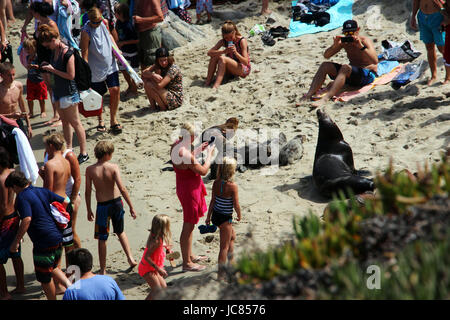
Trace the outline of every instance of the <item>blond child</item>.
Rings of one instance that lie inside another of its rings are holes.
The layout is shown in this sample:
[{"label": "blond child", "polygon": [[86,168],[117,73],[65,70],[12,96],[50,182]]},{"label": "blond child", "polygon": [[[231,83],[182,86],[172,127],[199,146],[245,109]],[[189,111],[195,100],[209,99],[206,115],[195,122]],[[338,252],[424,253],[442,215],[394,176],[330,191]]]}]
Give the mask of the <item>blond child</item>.
[{"label": "blond child", "polygon": [[237,214],[237,221],[241,221],[241,213],[238,195],[238,187],[234,180],[237,162],[234,158],[225,157],[222,164],[219,164],[217,178],[214,183],[212,189],[212,196],[207,217],[205,222],[208,226],[211,222],[220,228],[220,248],[218,258],[219,269],[218,278],[224,278],[224,273],[223,268],[227,261],[231,263],[233,261],[234,243],[236,235],[232,225],[232,221],[233,207]]},{"label": "blond child", "polygon": [[26,38],[23,43],[23,47],[28,54],[27,59],[28,64],[27,85],[27,101],[30,114],[30,118],[34,116],[34,100],[38,100],[40,108],[40,118],[46,118],[45,105],[45,101],[47,98],[47,87],[40,72],[38,64],[36,46],[36,40],[32,38]]},{"label": "blond child", "polygon": [[96,192],[97,207],[95,219],[95,239],[99,240],[98,244],[100,265],[100,274],[104,275],[106,268],[106,243],[109,233],[109,221],[112,222],[114,231],[117,235],[128,260],[130,267],[138,265],[131,255],[128,239],[124,231],[124,214],[123,203],[120,195],[122,195],[129,206],[131,216],[136,220],[136,214],[127,191],[121,179],[118,165],[110,163],[114,150],[114,146],[111,141],[100,141],[95,145],[94,152],[97,159],[97,163],[86,168],[86,179],[85,198],[89,221],[94,221],[94,215],[91,209],[91,198],[92,184],[94,184]]},{"label": "blond child", "polygon": [[139,275],[145,279],[151,288],[151,291],[145,300],[150,300],[156,297],[157,294],[162,290],[167,287],[166,283],[164,279],[168,275],[164,267],[164,263],[166,256],[166,252],[170,252],[171,242],[171,238],[170,221],[168,216],[164,214],[158,214],[152,219],[152,224],[144,253],[138,268]]}]

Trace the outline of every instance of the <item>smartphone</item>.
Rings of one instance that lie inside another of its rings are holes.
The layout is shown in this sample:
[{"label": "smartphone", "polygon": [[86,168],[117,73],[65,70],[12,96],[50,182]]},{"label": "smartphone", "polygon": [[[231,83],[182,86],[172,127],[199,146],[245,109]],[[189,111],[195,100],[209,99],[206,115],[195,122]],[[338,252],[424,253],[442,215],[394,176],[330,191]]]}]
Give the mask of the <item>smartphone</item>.
[{"label": "smartphone", "polygon": [[208,145],[213,145],[215,142],[215,136],[213,136],[210,138],[210,142],[209,140]]},{"label": "smartphone", "polygon": [[341,38],[341,42],[349,43],[354,41],[354,38],[351,36],[347,36],[349,37],[343,37]]}]

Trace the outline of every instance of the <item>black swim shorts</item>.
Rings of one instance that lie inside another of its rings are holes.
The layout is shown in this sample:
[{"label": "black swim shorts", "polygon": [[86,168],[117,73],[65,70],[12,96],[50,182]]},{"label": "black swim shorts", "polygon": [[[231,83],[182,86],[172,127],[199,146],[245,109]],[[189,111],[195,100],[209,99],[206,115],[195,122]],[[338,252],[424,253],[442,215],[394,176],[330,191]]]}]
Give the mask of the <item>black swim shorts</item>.
[{"label": "black swim shorts", "polygon": [[[376,76],[376,74],[372,71],[368,69],[360,68],[362,67],[351,66],[352,68],[351,76],[346,79],[346,84],[351,85],[349,86],[361,87],[371,83],[375,80]],[[336,63],[332,63],[335,67],[337,72],[339,72],[339,71],[342,66],[343,65]],[[335,78],[330,76],[330,78],[334,80]]]}]

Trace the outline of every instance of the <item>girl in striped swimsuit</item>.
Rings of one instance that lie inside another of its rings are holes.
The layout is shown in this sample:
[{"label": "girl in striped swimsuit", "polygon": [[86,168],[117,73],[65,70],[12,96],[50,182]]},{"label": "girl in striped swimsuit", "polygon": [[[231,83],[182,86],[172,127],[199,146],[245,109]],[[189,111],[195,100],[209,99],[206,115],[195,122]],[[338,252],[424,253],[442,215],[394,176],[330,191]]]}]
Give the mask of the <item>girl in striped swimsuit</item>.
[{"label": "girl in striped swimsuit", "polygon": [[238,195],[238,187],[234,182],[234,177],[237,163],[234,158],[225,157],[222,164],[219,165],[217,177],[213,185],[212,192],[212,196],[206,221],[205,222],[208,226],[211,222],[220,228],[220,249],[218,259],[219,267],[218,278],[224,278],[224,273],[223,266],[226,264],[227,260],[231,263],[233,259],[234,243],[236,236],[235,232],[232,226],[232,221],[233,207],[236,211],[237,215],[237,221],[241,221],[241,213]]}]

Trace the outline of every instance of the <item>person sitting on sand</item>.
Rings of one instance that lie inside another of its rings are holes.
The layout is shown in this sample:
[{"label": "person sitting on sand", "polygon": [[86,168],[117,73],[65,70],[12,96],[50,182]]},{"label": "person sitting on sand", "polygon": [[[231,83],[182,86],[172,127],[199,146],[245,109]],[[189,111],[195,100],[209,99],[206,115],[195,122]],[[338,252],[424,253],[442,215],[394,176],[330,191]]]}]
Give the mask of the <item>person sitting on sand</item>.
[{"label": "person sitting on sand", "polygon": [[127,236],[124,231],[124,214],[123,203],[120,195],[121,193],[130,208],[130,213],[133,219],[136,219],[136,214],[127,191],[121,180],[119,166],[108,162],[113,158],[114,146],[111,141],[100,141],[95,145],[94,152],[98,162],[86,168],[85,178],[86,176],[85,198],[89,221],[94,221],[94,215],[91,209],[91,200],[92,184],[94,184],[97,203],[97,207],[95,219],[95,239],[99,240],[98,247],[99,251],[100,269],[99,274],[105,275],[106,271],[106,257],[107,249],[106,244],[109,234],[109,222],[112,221],[113,227],[116,234],[127,257],[128,262],[131,268],[138,264],[132,257]]},{"label": "person sitting on sand", "polygon": [[207,78],[205,83],[206,87],[210,85],[215,74],[216,74],[216,79],[212,88],[218,88],[221,84],[225,75],[239,76],[244,78],[250,74],[251,69],[249,52],[247,40],[240,34],[235,24],[231,20],[226,20],[222,27],[222,38],[217,42],[215,46],[208,51],[208,56],[211,57],[208,68]]},{"label": "person sitting on sand", "polygon": [[360,29],[356,21],[352,20],[348,20],[344,22],[342,32],[344,36],[335,36],[333,44],[324,53],[324,57],[328,59],[335,55],[343,49],[345,50],[350,63],[342,65],[334,62],[323,62],[314,77],[312,83],[308,92],[304,95],[303,100],[310,100],[321,88],[325,80],[327,75],[334,80],[327,86],[325,94],[311,106],[319,107],[338,93],[341,88],[346,84],[357,87],[361,87],[371,83],[375,80],[376,76],[378,61],[377,55],[372,41],[368,38],[359,34]]},{"label": "person sitting on sand", "polygon": [[[15,80],[15,67],[9,62],[0,63],[0,75],[3,80],[0,84],[0,114],[8,118],[14,119],[17,123],[20,129],[26,134],[30,140],[32,136],[32,128],[30,122],[28,113],[26,109],[23,97],[23,84],[20,82]],[[24,127],[22,120],[24,118],[26,121],[27,128]],[[16,108],[19,107],[20,111]]]},{"label": "person sitting on sand", "polygon": [[160,110],[172,110],[180,107],[183,101],[183,93],[182,76],[181,71],[178,66],[174,64],[174,59],[166,48],[163,47],[156,50],[156,59],[155,64],[143,71],[144,88],[153,110],[155,110],[158,106]]},{"label": "person sitting on sand", "polygon": [[224,272],[223,268],[228,260],[229,263],[233,263],[234,242],[236,235],[232,225],[233,207],[237,214],[237,221],[241,221],[241,212],[238,195],[238,186],[234,182],[234,178],[237,162],[234,158],[225,157],[222,164],[219,165],[218,174],[212,188],[212,196],[207,217],[205,223],[208,226],[211,222],[220,228],[220,247],[218,259],[219,266],[218,273],[218,278],[224,278]]},{"label": "person sitting on sand", "polygon": [[103,275],[96,275],[92,272],[93,262],[92,254],[87,249],[81,248],[77,248],[68,253],[67,258],[68,265],[77,267],[80,272],[79,276],[81,276],[74,284],[67,288],[65,292],[62,300],[125,300],[125,297],[114,279],[109,276]]}]

